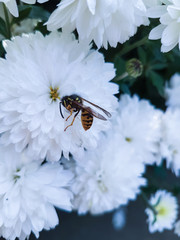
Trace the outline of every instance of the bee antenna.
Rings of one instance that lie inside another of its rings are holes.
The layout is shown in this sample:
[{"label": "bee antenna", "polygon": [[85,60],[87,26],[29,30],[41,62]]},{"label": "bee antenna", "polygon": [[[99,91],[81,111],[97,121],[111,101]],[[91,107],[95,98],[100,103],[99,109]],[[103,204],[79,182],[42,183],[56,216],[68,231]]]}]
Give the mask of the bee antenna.
[{"label": "bee antenna", "polygon": [[60,101],[59,105],[60,113],[62,117],[63,119],[64,117],[62,113],[62,109],[61,106],[62,102]]}]

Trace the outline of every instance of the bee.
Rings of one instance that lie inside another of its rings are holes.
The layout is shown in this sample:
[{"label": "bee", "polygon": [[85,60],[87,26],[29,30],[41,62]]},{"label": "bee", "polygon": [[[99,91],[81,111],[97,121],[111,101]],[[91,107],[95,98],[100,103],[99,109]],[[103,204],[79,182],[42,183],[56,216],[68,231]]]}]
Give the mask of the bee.
[{"label": "bee", "polygon": [[64,117],[62,113],[61,105],[67,109],[70,113],[70,114],[66,119],[66,121],[71,117],[74,112],[75,114],[72,121],[70,125],[69,125],[63,130],[66,131],[68,127],[72,126],[75,120],[75,119],[81,110],[81,122],[83,127],[85,131],[91,128],[93,121],[93,117],[106,121],[107,119],[103,116],[92,109],[91,107],[87,106],[84,105],[84,102],[86,102],[99,109],[104,112],[106,116],[111,117],[111,115],[109,112],[95,104],[75,94],[72,95],[63,97],[59,104],[60,112],[60,113],[63,119]]}]

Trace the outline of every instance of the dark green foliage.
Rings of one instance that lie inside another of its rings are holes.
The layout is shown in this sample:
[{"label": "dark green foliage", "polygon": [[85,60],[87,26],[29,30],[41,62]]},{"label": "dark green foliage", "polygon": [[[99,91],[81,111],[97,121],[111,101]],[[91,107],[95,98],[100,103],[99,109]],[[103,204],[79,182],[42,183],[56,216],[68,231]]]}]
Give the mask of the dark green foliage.
[{"label": "dark green foliage", "polygon": [[[165,95],[164,97],[164,87],[166,83],[175,72],[179,71],[180,61],[180,54],[178,49],[176,48],[168,53],[163,53],[160,51],[161,45],[160,41],[151,41],[147,38],[149,33],[152,26],[149,27],[144,27],[140,28],[137,34],[124,44],[122,45],[119,44],[117,48],[118,50],[114,52],[112,49],[106,52],[102,51],[107,59],[113,62],[116,69],[116,76],[113,81],[119,84],[120,88],[120,93],[125,93],[138,94],[140,97],[149,99],[153,103],[164,110]],[[124,74],[126,71],[126,62],[133,58],[137,58],[142,62],[143,66],[143,74],[139,77],[133,79],[133,78]],[[147,33],[147,37],[143,34],[146,32]],[[108,55],[110,51],[111,55]]]},{"label": "dark green foliage", "polygon": [[5,38],[7,33],[6,30],[6,24],[4,20],[0,17],[0,34],[4,36]]}]

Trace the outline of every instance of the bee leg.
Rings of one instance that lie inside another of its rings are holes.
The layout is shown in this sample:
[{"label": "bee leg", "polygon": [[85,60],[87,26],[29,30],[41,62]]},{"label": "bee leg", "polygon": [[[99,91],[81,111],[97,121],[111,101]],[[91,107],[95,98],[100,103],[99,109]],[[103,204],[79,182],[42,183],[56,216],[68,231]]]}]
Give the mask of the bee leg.
[{"label": "bee leg", "polygon": [[[69,125],[63,130],[66,131],[68,127],[72,126],[75,120],[75,119],[77,116],[80,110],[74,115],[74,117],[70,125]],[[72,115],[72,114],[71,113],[71,115]]]},{"label": "bee leg", "polygon": [[66,121],[72,116],[73,110],[74,109],[71,109],[70,114],[66,119]]}]

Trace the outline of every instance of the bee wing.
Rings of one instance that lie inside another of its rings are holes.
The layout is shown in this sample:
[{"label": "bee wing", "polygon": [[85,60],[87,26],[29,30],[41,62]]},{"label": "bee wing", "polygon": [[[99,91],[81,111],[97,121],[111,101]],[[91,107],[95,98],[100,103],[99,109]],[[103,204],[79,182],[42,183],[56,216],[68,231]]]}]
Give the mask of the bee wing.
[{"label": "bee wing", "polygon": [[96,112],[92,109],[89,107],[84,107],[84,111],[85,110],[95,117],[99,119],[104,120],[106,121],[107,119],[103,116],[100,114]]},{"label": "bee wing", "polygon": [[109,112],[97,105],[81,97],[82,100],[87,102],[92,105],[101,110],[102,110],[110,119],[111,115]]},{"label": "bee wing", "polygon": [[85,110],[86,111],[95,117],[100,119],[103,120],[108,120],[106,118],[92,109],[92,108],[85,106],[81,103],[75,101],[74,104],[81,108],[81,110]]}]

